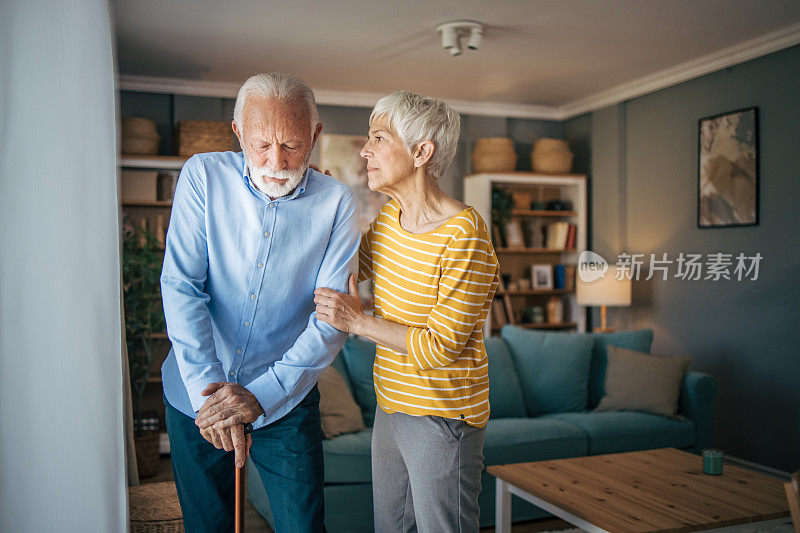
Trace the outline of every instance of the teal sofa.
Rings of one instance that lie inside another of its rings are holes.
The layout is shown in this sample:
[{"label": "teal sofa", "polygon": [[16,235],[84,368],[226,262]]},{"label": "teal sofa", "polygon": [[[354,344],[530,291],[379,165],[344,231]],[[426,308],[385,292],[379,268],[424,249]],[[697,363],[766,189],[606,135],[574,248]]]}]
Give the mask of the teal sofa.
[{"label": "teal sofa", "polygon": [[[712,414],[716,383],[710,375],[688,370],[681,387],[678,418],[633,411],[592,411],[602,397],[608,344],[649,352],[653,336],[652,329],[601,334],[548,332],[505,326],[500,337],[492,337],[486,341],[489,364],[491,417],[487,425],[484,452],[485,466],[666,447],[674,447],[697,452],[712,445]],[[372,531],[372,509],[370,443],[376,403],[372,380],[372,367],[375,351],[373,343],[351,336],[332,364],[343,376],[362,412],[367,429],[324,441],[325,477],[325,521],[329,533]],[[493,525],[495,517],[495,480],[484,471],[479,499],[482,527]],[[248,494],[256,509],[272,524],[271,511],[256,468],[248,467]],[[512,521],[520,521],[546,517],[548,513],[520,499],[514,499]]]}]

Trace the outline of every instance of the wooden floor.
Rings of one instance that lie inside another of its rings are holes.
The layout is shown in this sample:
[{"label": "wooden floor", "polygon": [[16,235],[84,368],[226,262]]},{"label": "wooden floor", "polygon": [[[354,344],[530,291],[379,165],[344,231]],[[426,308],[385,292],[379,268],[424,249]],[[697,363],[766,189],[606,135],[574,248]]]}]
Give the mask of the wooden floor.
[{"label": "wooden floor", "polygon": [[[512,527],[512,533],[536,533],[544,531],[551,531],[563,529],[569,529],[575,527],[562,520],[558,519],[544,519],[517,524]],[[249,500],[247,500],[245,511],[245,533],[274,533],[272,529],[267,522],[258,512]],[[162,456],[159,465],[159,472],[154,476],[141,480],[142,483],[151,483],[169,481],[173,480],[170,458],[167,456]],[[494,527],[481,529],[482,533],[494,532]]]}]

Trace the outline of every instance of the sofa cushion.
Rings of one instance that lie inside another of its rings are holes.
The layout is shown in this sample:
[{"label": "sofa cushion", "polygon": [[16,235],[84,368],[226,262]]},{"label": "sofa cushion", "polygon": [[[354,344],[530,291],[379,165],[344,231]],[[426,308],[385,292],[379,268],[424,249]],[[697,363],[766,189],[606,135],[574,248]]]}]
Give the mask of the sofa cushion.
[{"label": "sofa cushion", "polygon": [[325,483],[356,483],[371,482],[371,446],[372,428],[367,428],[359,432],[344,434],[334,438],[323,440]]},{"label": "sofa cushion", "polygon": [[485,465],[491,465],[544,460],[586,455],[588,448],[585,433],[574,425],[556,420],[549,420],[541,418],[502,418],[498,419],[490,419],[487,424],[484,446]]},{"label": "sofa cushion", "polygon": [[333,366],[324,369],[318,380],[318,384],[320,396],[319,407],[321,425],[324,438],[329,439],[345,433],[357,432],[365,428],[362,414],[342,376]]},{"label": "sofa cushion", "polygon": [[653,333],[652,329],[622,331],[610,333],[593,333],[593,346],[589,377],[589,390],[588,407],[592,408],[597,406],[604,393],[604,383],[607,360],[606,348],[607,344],[649,353],[653,338]]},{"label": "sofa cushion", "polygon": [[354,336],[349,336],[342,349],[345,362],[353,388],[354,398],[361,409],[365,424],[372,427],[374,420],[377,401],[373,378],[373,367],[376,350],[374,342]]},{"label": "sofa cushion", "polygon": [[582,411],[587,407],[587,391],[589,375],[589,367],[592,355],[593,339],[591,335],[585,334],[528,330],[513,326],[505,325],[501,331],[502,338],[507,342],[512,354],[521,385],[528,415],[537,416],[541,414],[559,412]]},{"label": "sofa cushion", "polygon": [[504,340],[497,336],[486,339],[485,344],[488,361],[490,414],[490,418],[510,418],[526,416],[524,401],[521,388],[512,357]]},{"label": "sofa cushion", "polygon": [[623,410],[633,410],[653,413],[671,417],[676,414],[680,389],[683,378],[690,361],[689,357],[668,357],[653,355],[608,344],[607,349],[607,367],[604,387],[605,393],[598,406],[596,411]]},{"label": "sofa cushion", "polygon": [[331,364],[331,368],[332,367],[340,374],[342,378],[345,382],[351,394],[354,394],[353,386],[350,380],[348,371],[344,361],[343,351],[339,351]]},{"label": "sofa cushion", "polygon": [[593,455],[597,454],[614,453],[665,447],[685,448],[693,445],[695,440],[695,423],[688,419],[677,420],[654,414],[630,411],[598,412],[590,411],[578,413],[561,413],[545,415],[541,419],[565,422],[583,430],[588,437],[588,453]]}]

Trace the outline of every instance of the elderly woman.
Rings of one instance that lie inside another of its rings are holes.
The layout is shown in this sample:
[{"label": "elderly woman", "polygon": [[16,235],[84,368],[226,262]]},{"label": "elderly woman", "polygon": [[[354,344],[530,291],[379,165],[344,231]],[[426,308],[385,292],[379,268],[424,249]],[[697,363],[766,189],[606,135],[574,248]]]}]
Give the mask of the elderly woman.
[{"label": "elderly woman", "polygon": [[460,130],[460,116],[441,101],[402,91],[381,98],[370,116],[369,139],[360,154],[367,159],[368,186],[393,198],[382,209],[361,240],[359,280],[374,278],[374,317],[363,313],[352,276],[349,295],[325,288],[316,289],[317,317],[341,330],[368,338],[378,344],[373,375],[378,404],[372,439],[372,479],[376,532],[397,532],[417,528],[421,531],[478,531],[480,479],[483,463],[483,441],[489,413],[488,368],[482,330],[499,278],[499,269],[486,224],[474,209],[443,193],[437,181],[453,160]]}]

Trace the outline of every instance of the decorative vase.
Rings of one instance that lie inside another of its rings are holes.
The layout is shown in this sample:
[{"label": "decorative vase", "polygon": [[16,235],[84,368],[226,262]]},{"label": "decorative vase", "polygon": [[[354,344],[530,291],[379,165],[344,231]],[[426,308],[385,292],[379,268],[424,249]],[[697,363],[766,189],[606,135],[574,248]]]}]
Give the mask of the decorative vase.
[{"label": "decorative vase", "polygon": [[560,298],[556,296],[552,296],[548,301],[547,306],[547,319],[548,323],[555,324],[563,322],[563,304]]},{"label": "decorative vase", "polygon": [[567,141],[559,139],[549,138],[540,138],[535,142],[534,147],[531,153],[531,160],[532,168],[537,172],[552,174],[565,174],[570,172],[572,166],[573,154],[569,149]]},{"label": "decorative vase", "polygon": [[492,137],[490,138],[482,138],[476,139],[472,157],[473,168],[475,173],[492,172],[504,172],[516,170],[517,156],[514,150],[513,142],[510,138],[502,137]]}]

